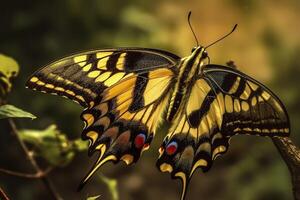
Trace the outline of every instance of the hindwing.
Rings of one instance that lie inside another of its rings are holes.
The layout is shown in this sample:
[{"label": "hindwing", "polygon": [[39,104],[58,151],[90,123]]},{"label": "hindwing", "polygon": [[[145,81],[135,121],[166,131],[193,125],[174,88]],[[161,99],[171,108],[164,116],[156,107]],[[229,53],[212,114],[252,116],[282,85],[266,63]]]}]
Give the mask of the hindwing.
[{"label": "hindwing", "polygon": [[142,151],[148,149],[156,128],[160,121],[161,115],[166,106],[169,94],[168,92],[173,85],[174,73],[169,69],[162,68],[137,74],[130,74],[118,83],[109,88],[105,89],[101,95],[101,101],[94,106],[85,110],[81,116],[86,125],[81,138],[90,140],[89,154],[99,150],[99,157],[92,169],[84,179],[80,187],[82,187],[95,171],[106,162],[110,160],[116,162],[123,160],[127,165],[137,161]]},{"label": "hindwing", "polygon": [[[148,123],[147,127],[151,132],[155,131],[154,126],[151,126],[151,122],[158,119],[158,117],[153,118],[153,114],[151,110],[155,110],[158,105],[164,100],[168,90],[172,86],[174,75],[172,71],[166,68],[163,68],[139,74],[129,74],[117,84],[105,90],[100,95],[101,101],[92,107],[84,110],[81,116],[82,119],[85,123],[84,133],[86,133],[91,129],[97,128],[98,129],[105,129],[114,121],[126,121],[130,122],[139,121],[145,125]],[[83,139],[90,139],[91,142],[90,147],[91,154],[95,148],[93,145],[97,144],[99,138],[89,137],[88,134],[83,134]],[[107,122],[105,123],[99,123],[101,122]],[[100,134],[104,131],[100,131]],[[152,120],[149,121],[150,117]]]},{"label": "hindwing", "polygon": [[207,81],[201,78],[196,81],[190,89],[188,98],[186,102],[183,102],[185,105],[180,112],[169,130],[169,132],[160,148],[160,155],[156,165],[160,171],[171,173],[171,177],[181,179],[183,188],[181,198],[183,200],[185,197],[188,184],[191,177],[196,168],[201,167],[205,171],[209,170],[212,164],[212,160],[216,158],[220,153],[224,153],[227,149],[228,145],[228,138],[224,136],[220,133],[220,129],[222,122],[222,112],[216,100],[216,97],[214,92]]}]

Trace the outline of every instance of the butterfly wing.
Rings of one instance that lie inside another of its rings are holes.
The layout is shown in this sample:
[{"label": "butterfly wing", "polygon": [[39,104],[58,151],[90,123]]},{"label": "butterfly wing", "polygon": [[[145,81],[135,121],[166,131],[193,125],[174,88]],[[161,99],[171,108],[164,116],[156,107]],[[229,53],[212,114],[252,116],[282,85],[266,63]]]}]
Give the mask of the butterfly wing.
[{"label": "butterfly wing", "polygon": [[217,65],[210,65],[204,68],[204,73],[215,92],[220,97],[217,99],[223,99],[223,102],[218,102],[224,111],[223,117],[223,121],[221,129],[230,136],[237,134],[250,134],[266,136],[288,136],[290,132],[290,124],[287,112],[283,104],[277,96],[270,90],[267,87],[243,73],[231,68]]},{"label": "butterfly wing", "polygon": [[129,164],[137,161],[142,151],[147,149],[151,141],[168,98],[168,91],[172,87],[177,70],[174,66],[179,62],[180,58],[168,52],[153,49],[131,48],[123,48],[119,49],[109,49],[92,51],[74,55],[64,58],[45,67],[34,73],[27,83],[27,87],[32,89],[64,96],[79,103],[86,108],[81,115],[81,119],[85,122],[85,127],[82,134],[82,139],[90,141],[89,150],[89,156],[95,152],[99,152],[99,156],[96,162],[90,171],[83,180],[79,187],[80,190],[97,169],[102,165],[108,161],[112,161],[117,162],[121,160]]},{"label": "butterfly wing", "polygon": [[216,135],[222,122],[221,110],[215,100],[216,97],[214,92],[206,81],[201,78],[195,82],[190,90],[190,94],[188,99],[170,128],[168,134],[165,138],[163,143],[159,150],[160,154],[157,162],[157,166],[161,172],[170,172],[172,178],[179,178],[182,182],[182,192],[181,199],[183,200],[185,197],[189,181],[196,168],[201,167],[205,172],[211,167],[213,158],[217,156],[220,145],[228,147],[227,138],[217,138],[213,135]]},{"label": "butterfly wing", "polygon": [[266,136],[289,136],[289,122],[287,114],[283,105],[278,98],[268,89],[260,83],[254,80],[248,76],[236,70],[226,67],[213,65],[205,67],[202,76],[195,82],[190,90],[190,94],[185,106],[180,115],[175,121],[171,127],[160,149],[160,155],[156,166],[163,172],[167,172],[171,173],[172,178],[180,178],[182,182],[183,187],[181,199],[184,200],[188,184],[192,175],[197,168],[201,168],[204,172],[209,170],[217,156],[226,152],[229,145],[228,141],[232,135],[240,133],[254,134]]},{"label": "butterfly wing", "polygon": [[169,91],[174,82],[174,72],[166,68],[161,68],[138,74],[133,74],[126,77],[118,83],[111,87],[106,89],[101,95],[101,101],[94,106],[85,110],[81,115],[86,124],[81,138],[90,140],[89,155],[96,151],[99,151],[99,157],[91,170],[83,180],[80,186],[81,188],[98,168],[108,161],[112,161],[116,162],[123,160],[127,165],[137,161],[142,151],[148,149],[156,128],[160,121],[161,116],[166,106],[169,95]]},{"label": "butterfly wing", "polygon": [[80,104],[84,107],[92,106],[97,99],[99,94],[107,88],[120,81],[125,76],[130,73],[138,73],[148,71],[152,69],[164,67],[168,68],[176,65],[180,57],[165,51],[153,49],[137,48],[120,48],[118,49],[107,49],[84,52],[79,54],[75,54],[52,63],[42,68],[33,74],[26,83],[26,86],[34,90],[55,94],[66,97]]}]

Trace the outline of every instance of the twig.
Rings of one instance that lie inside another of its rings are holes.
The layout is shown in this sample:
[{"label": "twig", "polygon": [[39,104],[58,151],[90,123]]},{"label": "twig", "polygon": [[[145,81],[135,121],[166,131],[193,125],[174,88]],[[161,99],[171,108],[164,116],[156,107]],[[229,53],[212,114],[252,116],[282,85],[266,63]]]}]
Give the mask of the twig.
[{"label": "twig", "polygon": [[285,162],[288,167],[289,170],[291,175],[292,181],[294,199],[296,200],[300,200],[300,149],[294,144],[290,138],[277,137],[273,137],[275,138],[272,138],[273,142],[280,154],[282,158]]},{"label": "twig", "polygon": [[1,168],[0,167],[0,172],[5,174],[19,177],[24,178],[34,179],[38,179],[43,177],[47,175],[53,168],[49,168],[43,171],[41,172],[43,173],[38,173],[38,172],[34,174],[31,174],[19,172],[9,170]]},{"label": "twig", "polygon": [[0,186],[0,199],[3,200],[9,200],[8,196],[6,194]]},{"label": "twig", "polygon": [[[19,143],[21,147],[25,153],[31,164],[35,170],[37,174],[43,174],[43,172],[37,163],[33,156],[33,155],[27,147],[25,143],[22,141],[17,132],[17,129],[15,124],[13,120],[12,119],[8,119],[8,121],[12,131],[12,134],[15,136]],[[55,189],[52,183],[48,177],[46,176],[48,175],[45,175],[40,178],[43,182],[46,187],[49,191],[54,199],[57,200],[61,200],[63,199],[58,193]]]}]

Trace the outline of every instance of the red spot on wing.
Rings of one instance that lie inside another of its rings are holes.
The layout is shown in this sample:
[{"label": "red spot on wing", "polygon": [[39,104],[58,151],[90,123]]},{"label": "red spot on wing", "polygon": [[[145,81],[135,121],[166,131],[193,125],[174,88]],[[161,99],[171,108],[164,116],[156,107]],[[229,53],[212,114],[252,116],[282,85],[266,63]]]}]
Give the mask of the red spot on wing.
[{"label": "red spot on wing", "polygon": [[166,153],[169,155],[173,155],[176,151],[178,146],[176,142],[171,142],[166,148]]},{"label": "red spot on wing", "polygon": [[138,149],[140,149],[144,146],[145,142],[145,135],[144,134],[141,134],[137,135],[134,141],[135,147]]}]

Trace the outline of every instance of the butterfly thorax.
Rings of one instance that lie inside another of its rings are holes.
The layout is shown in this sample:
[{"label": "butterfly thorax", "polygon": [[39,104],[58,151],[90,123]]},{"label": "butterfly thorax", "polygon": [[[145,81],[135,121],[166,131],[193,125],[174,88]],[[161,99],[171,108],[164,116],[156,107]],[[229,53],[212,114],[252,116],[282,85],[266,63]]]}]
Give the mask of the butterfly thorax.
[{"label": "butterfly thorax", "polygon": [[176,83],[172,92],[169,105],[167,114],[166,119],[170,122],[177,116],[179,112],[184,106],[188,96],[189,96],[190,90],[191,87],[196,80],[200,73],[204,58],[203,56],[204,48],[199,46],[193,51],[191,55],[186,57],[182,58],[179,64],[178,65],[179,74],[176,80]]}]

